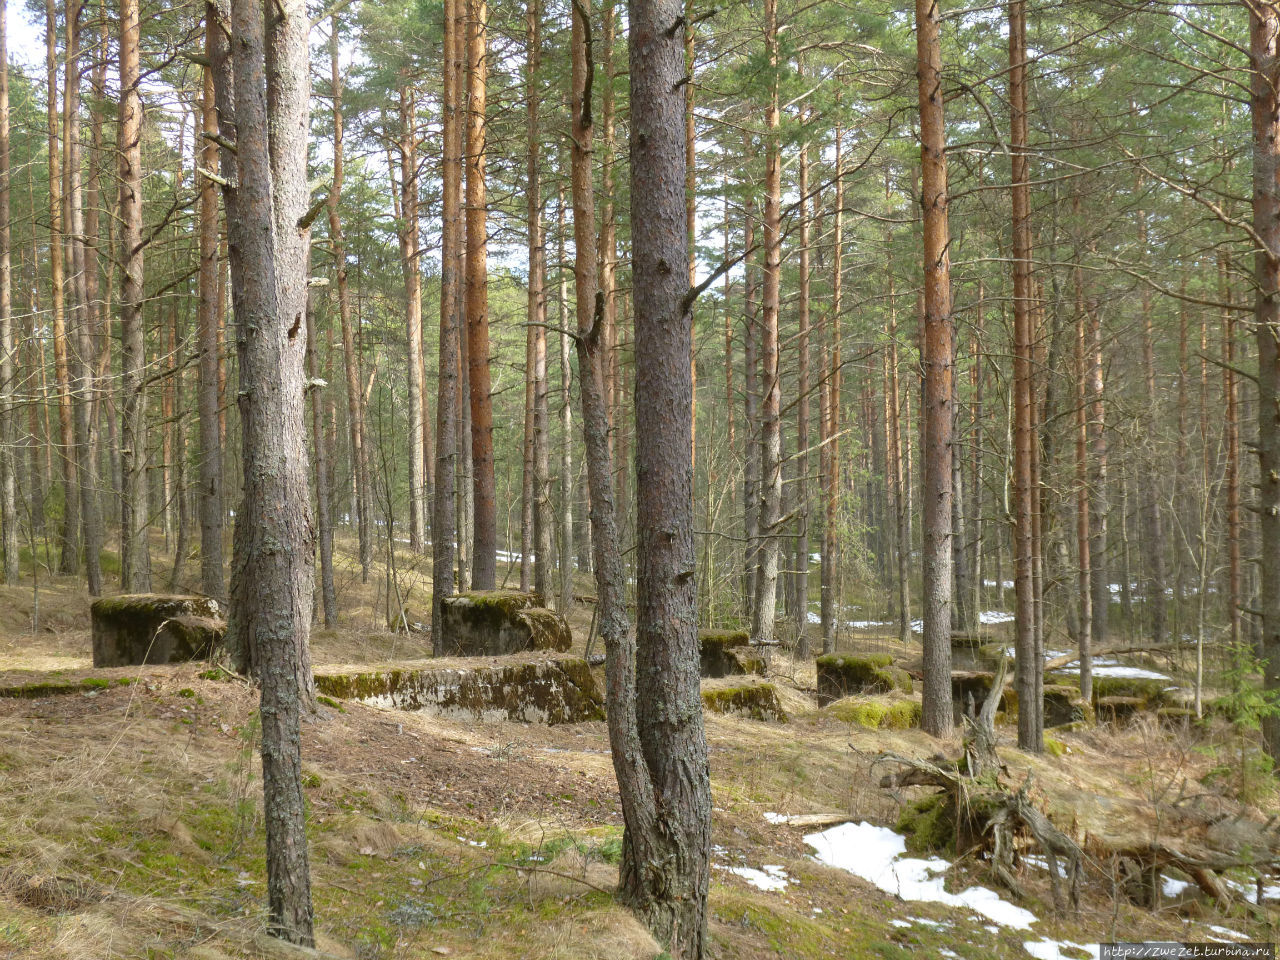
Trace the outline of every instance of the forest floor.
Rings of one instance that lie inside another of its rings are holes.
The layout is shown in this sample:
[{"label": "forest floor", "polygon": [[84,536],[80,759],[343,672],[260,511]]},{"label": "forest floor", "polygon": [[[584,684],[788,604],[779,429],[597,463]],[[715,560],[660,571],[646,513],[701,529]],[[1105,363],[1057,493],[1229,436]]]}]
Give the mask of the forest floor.
[{"label": "forest floor", "polygon": [[[51,684],[23,698],[0,698],[0,958],[300,957],[263,936],[265,888],[255,692],[238,679],[203,665],[90,670],[87,598],[78,584],[56,579],[42,583],[40,630],[31,634],[32,590],[0,587],[0,687]],[[643,929],[612,898],[622,826],[603,723],[552,726],[452,721],[347,702],[304,725],[303,749],[319,948],[328,955],[351,958],[653,958],[659,951]],[[912,902],[816,859],[805,828],[777,821],[783,815],[838,812],[888,828],[922,788],[882,791],[872,761],[880,750],[921,757],[959,751],[912,730],[870,730],[846,723],[812,704],[813,673],[774,663],[790,722],[768,723],[708,714],[714,813],[710,917],[711,955],[718,958],[965,958],[1086,957],[1100,940],[1280,940],[1279,911],[1237,899],[1226,907],[1206,902],[1190,886],[1152,910],[1129,903],[1110,863],[1090,858],[1079,911],[1055,912],[1047,872],[1024,860],[1020,906],[1040,918],[1029,926],[998,922],[947,902]],[[1001,728],[1001,749],[1014,781],[1033,769],[1039,782],[1087,785],[1091,794],[1141,805],[1186,785],[1275,812],[1275,788],[1233,768],[1239,737],[1223,724],[1177,732],[1144,722],[1055,734],[1063,755],[1031,758],[1012,749],[1013,730]],[[312,651],[316,665],[425,656],[419,639],[376,629],[372,598],[337,631],[316,631]],[[982,862],[963,856],[947,871],[947,891],[998,886]]]}]

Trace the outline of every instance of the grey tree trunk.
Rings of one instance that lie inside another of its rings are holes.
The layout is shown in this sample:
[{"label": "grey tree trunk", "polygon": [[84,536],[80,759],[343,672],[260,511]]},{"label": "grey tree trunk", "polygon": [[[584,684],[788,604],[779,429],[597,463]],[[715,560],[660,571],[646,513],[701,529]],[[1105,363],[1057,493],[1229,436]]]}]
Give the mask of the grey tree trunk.
[{"label": "grey tree trunk", "polygon": [[683,129],[684,25],[680,0],[634,0],[630,8],[629,52],[632,90],[631,175],[636,377],[635,390],[638,567],[636,712],[639,743],[661,811],[660,829],[651,830],[644,845],[623,846],[622,892],[673,956],[701,959],[705,950],[709,877],[711,795],[700,691],[693,514],[691,331],[691,298],[687,285],[687,234],[684,204],[685,159]]},{"label": "grey tree trunk", "polygon": [[15,585],[19,576],[19,558],[15,443],[17,434],[15,419],[17,412],[14,404],[15,350],[12,311],[10,176],[9,82],[7,52],[7,0],[0,0],[0,548],[3,552],[3,578],[6,585]]},{"label": "grey tree trunk", "polygon": [[302,0],[280,0],[270,25],[263,25],[264,7],[253,0],[230,0],[230,22],[223,13],[214,60],[221,132],[237,149],[223,152],[223,170],[236,172],[234,182],[225,192],[239,363],[244,493],[236,518],[228,636],[235,664],[259,679],[270,932],[283,939],[311,947],[314,940],[300,755],[300,713],[314,710],[315,698],[308,646],[313,596],[314,539],[308,489],[303,397],[309,228],[303,220],[309,205],[306,171],[309,107],[308,16]]}]

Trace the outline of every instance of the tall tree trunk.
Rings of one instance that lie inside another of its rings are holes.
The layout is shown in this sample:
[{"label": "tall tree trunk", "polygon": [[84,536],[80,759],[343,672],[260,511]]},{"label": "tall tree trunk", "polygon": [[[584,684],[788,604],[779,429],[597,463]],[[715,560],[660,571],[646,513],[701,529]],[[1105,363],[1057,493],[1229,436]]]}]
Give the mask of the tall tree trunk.
[{"label": "tall tree trunk", "polygon": [[782,508],[782,464],[781,391],[779,372],[779,317],[781,301],[781,165],[779,137],[780,113],[778,83],[778,22],[776,0],[765,0],[766,48],[770,74],[770,92],[766,115],[764,231],[764,278],[762,296],[761,355],[763,384],[761,418],[761,486],[759,500],[759,544],[751,628],[752,642],[766,644],[774,641],[780,543],[779,539]]},{"label": "tall tree trunk", "polygon": [[[219,414],[218,366],[221,350],[218,309],[219,237],[217,186],[207,173],[218,174],[218,147],[210,137],[217,133],[217,114],[212,67],[207,64],[203,71],[201,165],[206,173],[200,181],[199,290],[198,321],[199,358],[198,411],[201,455],[200,464],[201,589],[207,596],[226,601],[224,570],[224,527],[226,512],[223,482],[223,451],[220,433]],[[206,21],[206,56],[211,57],[216,43],[217,19],[209,15]]]},{"label": "tall tree trunk", "polygon": [[1090,445],[1090,486],[1092,497],[1090,516],[1090,585],[1092,596],[1092,641],[1095,649],[1106,644],[1110,596],[1107,557],[1109,506],[1108,473],[1108,453],[1105,418],[1103,341],[1098,309],[1088,310],[1089,328],[1089,422],[1091,434]]},{"label": "tall tree trunk", "polygon": [[937,0],[917,0],[916,12],[920,121],[924,255],[924,324],[921,361],[924,380],[921,449],[923,472],[923,591],[922,595],[924,670],[922,730],[935,736],[948,736],[954,727],[951,687],[951,650],[950,641],[952,589],[952,442],[954,392],[953,327],[949,253],[948,196],[940,38],[940,13]]},{"label": "tall tree trunk", "polygon": [[797,346],[798,360],[798,383],[797,437],[798,455],[796,497],[798,516],[798,533],[795,552],[796,644],[796,658],[804,662],[810,655],[808,632],[808,571],[810,563],[809,528],[810,506],[808,488],[810,432],[810,281],[809,158],[807,142],[801,148],[799,159],[800,223],[798,334]]},{"label": "tall tree trunk", "polygon": [[221,135],[234,139],[235,153],[223,150],[223,169],[237,175],[225,194],[237,329],[245,493],[236,517],[228,636],[235,660],[261,680],[262,753],[270,932],[283,939],[311,947],[314,941],[300,753],[299,714],[314,709],[315,697],[308,644],[313,599],[314,547],[308,490],[304,414],[307,270],[310,235],[303,219],[309,204],[306,170],[309,110],[308,15],[302,0],[280,0],[266,26],[263,6],[251,0],[230,0],[230,23],[223,17],[214,59]]},{"label": "tall tree trunk", "polygon": [[410,501],[409,508],[411,550],[417,553],[423,551],[426,535],[426,472],[424,392],[425,369],[423,356],[421,275],[418,214],[419,206],[416,106],[415,91],[403,86],[399,92],[401,221],[399,238],[405,291],[407,355],[408,368]]},{"label": "tall tree trunk", "polygon": [[[539,593],[546,597],[548,556],[537,546],[537,535],[546,522],[537,518],[542,490],[537,470],[539,441],[545,443],[545,421],[539,433],[538,399],[545,396],[540,378],[545,376],[546,339],[541,196],[539,103],[540,99],[541,19],[540,0],[530,0],[526,5],[526,71],[525,80],[527,160],[526,169],[526,199],[529,271],[527,284],[524,449],[521,532],[521,589],[527,591],[533,587],[535,578],[539,579]],[[540,570],[534,573],[535,556]]]},{"label": "tall tree trunk", "polygon": [[121,414],[121,453],[123,480],[122,515],[122,588],[127,592],[148,592],[151,588],[150,556],[147,538],[148,523],[145,347],[142,308],[144,299],[143,276],[141,135],[142,131],[139,61],[140,32],[138,0],[120,0],[120,37],[119,188],[120,255],[122,282],[119,305],[122,349],[123,399]]},{"label": "tall tree trunk", "polygon": [[[339,18],[335,13],[331,18],[329,46],[331,74],[331,97],[334,132],[333,151],[333,180],[328,199],[328,216],[343,348],[348,427],[358,540],[362,582],[367,583],[372,569],[372,499],[369,490],[368,458],[365,448],[365,415],[363,393],[360,386],[360,371],[352,322],[346,258],[345,238],[339,213],[345,174],[343,91],[338,42]],[[442,263],[442,278],[455,270],[452,258],[445,257]]]},{"label": "tall tree trunk", "polygon": [[458,266],[463,253],[462,220],[463,127],[460,112],[462,93],[459,65],[461,9],[465,0],[445,0],[443,14],[443,69],[442,246],[436,447],[436,493],[433,505],[432,536],[432,638],[435,655],[443,654],[442,601],[453,593],[455,584],[454,565],[458,521],[456,505],[459,375],[462,327],[462,279]]},{"label": "tall tree trunk", "polygon": [[8,23],[7,0],[0,0],[0,548],[3,552],[3,580],[6,585],[16,585],[19,575],[19,536],[16,475],[17,411],[15,403],[15,343],[12,314],[10,136],[8,55],[7,50]]},{"label": "tall tree trunk", "polygon": [[50,263],[54,358],[58,400],[59,434],[58,456],[63,492],[63,522],[60,538],[59,571],[65,575],[79,572],[79,489],[77,484],[68,333],[66,324],[64,255],[65,245],[61,157],[59,146],[57,26],[57,16],[54,0],[46,0],[46,61],[48,84],[48,153],[50,240],[48,254]]},{"label": "tall tree trunk", "polygon": [[840,464],[839,457],[841,337],[841,323],[843,280],[843,214],[844,196],[843,141],[841,128],[837,124],[834,139],[834,186],[832,280],[832,302],[826,325],[827,354],[820,402],[824,402],[826,409],[821,418],[826,427],[823,442],[824,463],[823,474],[823,535],[820,560],[822,648],[825,655],[834,652],[837,630],[837,591]]},{"label": "tall tree trunk", "polygon": [[[1240,484],[1239,400],[1235,376],[1236,355],[1235,317],[1233,309],[1222,310],[1223,360],[1223,385],[1225,404],[1223,431],[1226,465],[1226,533],[1228,561],[1227,580],[1228,619],[1232,644],[1238,648],[1242,636],[1241,623],[1242,594]],[[1230,302],[1229,265],[1226,251],[1220,251],[1218,261],[1220,299],[1224,304]]]},{"label": "tall tree trunk", "polygon": [[[1145,592],[1145,604],[1150,613],[1151,640],[1157,644],[1163,642],[1166,632],[1167,607],[1165,591],[1165,534],[1159,499],[1159,486],[1153,451],[1148,451],[1145,455],[1142,506],[1147,582]],[[1155,436],[1159,396],[1155,372],[1153,323],[1150,289],[1143,283],[1140,294],[1142,329],[1142,357],[1144,380],[1149,411],[1151,436]],[[1145,210],[1138,212],[1140,254],[1146,256],[1148,232]],[[1226,378],[1232,377],[1231,370],[1226,368]]]},{"label": "tall tree trunk", "polygon": [[1011,0],[1009,7],[1009,45],[1012,159],[1014,360],[1014,468],[1015,624],[1016,685],[1019,696],[1018,744],[1024,750],[1039,752],[1044,748],[1036,695],[1038,674],[1043,670],[1035,655],[1034,516],[1034,407],[1031,250],[1029,174],[1027,154],[1026,45],[1025,0]]},{"label": "tall tree trunk", "polygon": [[324,397],[316,357],[317,345],[314,315],[309,297],[305,307],[307,342],[305,363],[311,406],[311,447],[314,470],[316,513],[316,531],[321,574],[319,590],[325,628],[333,628],[338,621],[333,562],[333,537],[330,502],[329,458],[324,435]]},{"label": "tall tree trunk", "polygon": [[709,876],[711,798],[700,692],[693,515],[691,334],[692,320],[687,280],[687,231],[681,193],[670,186],[684,182],[685,160],[681,121],[684,68],[681,0],[635,0],[630,7],[630,72],[632,88],[631,173],[636,376],[635,391],[638,562],[636,707],[639,742],[661,809],[661,829],[649,829],[645,845],[631,845],[621,871],[623,897],[639,911],[659,940],[674,956],[700,960],[705,949]]},{"label": "tall tree trunk", "polygon": [[[1280,6],[1272,0],[1248,5],[1250,21],[1251,101],[1253,144],[1253,229],[1263,246],[1255,252],[1254,276],[1256,292],[1254,318],[1258,356],[1258,452],[1260,476],[1258,507],[1261,539],[1259,563],[1262,640],[1259,648],[1265,689],[1273,696],[1280,687],[1280,94],[1276,85],[1280,78]],[[1280,715],[1273,712],[1262,718],[1263,742],[1271,758],[1280,758]]]},{"label": "tall tree trunk", "polygon": [[[1081,697],[1092,703],[1092,637],[1093,615],[1091,588],[1089,454],[1089,407],[1088,403],[1090,368],[1089,363],[1088,317],[1084,295],[1081,251],[1077,250],[1073,270],[1076,319],[1075,356],[1075,441],[1076,533],[1078,561],[1078,593],[1079,623],[1077,640],[1079,656]],[[1079,214],[1079,195],[1073,199],[1073,213]]]},{"label": "tall tree trunk", "polygon": [[567,333],[567,281],[565,269],[565,241],[566,237],[564,187],[562,181],[558,186],[557,218],[558,268],[558,315],[560,330],[561,406],[561,439],[560,462],[561,498],[559,576],[559,610],[566,617],[572,608],[574,592],[574,551],[572,429],[570,339]]},{"label": "tall tree trunk", "polygon": [[[756,329],[759,291],[753,249],[755,242],[755,209],[753,195],[749,195],[745,205],[744,218],[745,294],[743,336],[744,347],[743,398],[743,417],[746,452],[744,465],[743,514],[744,560],[741,590],[746,617],[750,618],[754,610],[756,584],[755,575],[758,554],[760,465],[759,422],[759,376],[758,342]],[[744,138],[744,148],[750,139]]]},{"label": "tall tree trunk", "polygon": [[485,174],[486,140],[487,0],[467,0],[470,15],[467,22],[467,79],[466,254],[466,312],[468,331],[468,356],[474,508],[472,588],[482,590],[495,588],[496,581],[496,497],[489,359],[490,346],[487,283],[487,218]]}]

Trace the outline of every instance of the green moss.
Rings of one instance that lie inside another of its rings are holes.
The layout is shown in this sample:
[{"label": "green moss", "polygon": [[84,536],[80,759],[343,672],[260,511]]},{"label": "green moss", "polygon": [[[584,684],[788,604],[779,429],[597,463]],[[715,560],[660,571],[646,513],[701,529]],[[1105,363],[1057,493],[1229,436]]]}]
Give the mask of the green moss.
[{"label": "green moss", "polygon": [[81,681],[81,686],[91,689],[104,689],[110,687],[111,682],[108,678],[94,677],[86,678]]},{"label": "green moss", "polygon": [[891,705],[881,726],[890,729],[907,729],[920,727],[922,720],[922,703],[912,700],[901,700]]},{"label": "green moss", "polygon": [[897,823],[897,830],[905,835],[908,849],[917,853],[951,851],[955,842],[955,825],[954,808],[950,794],[942,792],[928,795],[910,803],[902,810]]},{"label": "green moss", "polygon": [[1067,747],[1064,742],[1048,735],[1044,735],[1043,740],[1044,749],[1047,754],[1056,758],[1064,756],[1067,751]]},{"label": "green moss", "polygon": [[194,699],[196,695],[195,691],[190,688],[182,688],[177,692],[176,696],[187,699]]},{"label": "green moss", "polygon": [[830,705],[827,709],[831,715],[844,722],[870,729],[878,729],[888,713],[888,705],[878,701],[855,698],[845,698]]},{"label": "green moss", "polygon": [[1172,685],[1169,680],[1157,678],[1143,678],[1094,676],[1093,681],[1093,694],[1095,702],[1105,697],[1115,697],[1138,698],[1142,703],[1144,708],[1152,708],[1164,704],[1166,688]]},{"label": "green moss", "polygon": [[741,714],[753,720],[784,722],[788,719],[777,695],[776,688],[771,684],[756,684],[740,687],[729,687],[704,691],[702,695],[703,702],[707,709],[720,714]]},{"label": "green moss", "polygon": [[317,698],[317,702],[332,709],[334,709],[341,713],[346,713],[345,708],[336,700],[328,696],[320,695]]},{"label": "green moss", "polygon": [[860,656],[845,654],[829,654],[816,658],[819,699],[827,702],[855,693],[873,694],[897,691],[910,694],[913,687],[911,677],[905,671],[892,665],[892,657],[887,654],[875,654]]}]

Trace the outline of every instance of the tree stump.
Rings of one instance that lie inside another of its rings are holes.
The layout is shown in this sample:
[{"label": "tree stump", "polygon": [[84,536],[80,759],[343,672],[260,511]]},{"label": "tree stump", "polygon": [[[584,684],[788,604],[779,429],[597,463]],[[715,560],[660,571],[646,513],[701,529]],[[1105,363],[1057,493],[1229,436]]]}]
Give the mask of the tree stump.
[{"label": "tree stump", "polygon": [[226,627],[217,601],[207,597],[136,594],[97,599],[91,606],[93,661],[94,667],[108,667],[174,663],[206,659],[220,647],[225,637]]}]

